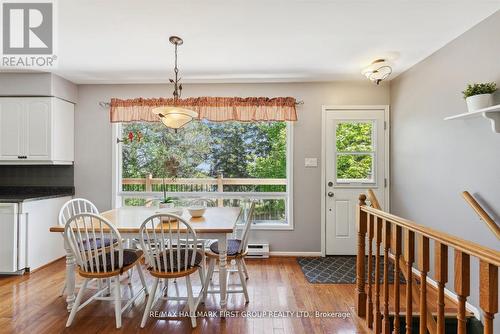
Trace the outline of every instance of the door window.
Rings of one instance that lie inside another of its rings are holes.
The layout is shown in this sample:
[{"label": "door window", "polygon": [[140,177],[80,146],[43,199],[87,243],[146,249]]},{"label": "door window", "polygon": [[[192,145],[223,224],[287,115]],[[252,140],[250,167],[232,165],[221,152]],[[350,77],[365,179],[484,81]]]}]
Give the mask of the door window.
[{"label": "door window", "polygon": [[335,150],[336,184],[342,185],[357,184],[371,184],[375,183],[375,171],[376,159],[374,139],[375,137],[375,121],[345,120],[340,120],[336,122],[335,137]]}]

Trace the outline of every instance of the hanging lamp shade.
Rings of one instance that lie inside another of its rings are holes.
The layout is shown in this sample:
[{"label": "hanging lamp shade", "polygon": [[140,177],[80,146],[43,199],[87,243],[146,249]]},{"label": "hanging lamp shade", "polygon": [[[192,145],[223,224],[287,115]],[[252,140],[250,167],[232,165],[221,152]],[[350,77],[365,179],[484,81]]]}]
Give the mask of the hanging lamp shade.
[{"label": "hanging lamp shade", "polygon": [[[182,127],[188,123],[199,114],[195,111],[175,106],[164,106],[153,108],[151,112],[159,116],[161,121],[165,126],[176,130]],[[175,105],[181,96],[182,88],[182,84],[180,84],[180,79],[178,75],[179,70],[177,66],[177,48],[184,43],[181,37],[175,36],[170,36],[169,40],[174,46],[175,65],[174,69],[175,79],[170,79],[170,82],[174,84],[174,90],[173,95]]]},{"label": "hanging lamp shade", "polygon": [[174,106],[164,106],[160,107],[152,108],[152,113],[157,114],[160,118],[161,122],[167,127],[175,129],[178,129],[182,127],[198,116],[198,113],[192,110],[187,109]]}]

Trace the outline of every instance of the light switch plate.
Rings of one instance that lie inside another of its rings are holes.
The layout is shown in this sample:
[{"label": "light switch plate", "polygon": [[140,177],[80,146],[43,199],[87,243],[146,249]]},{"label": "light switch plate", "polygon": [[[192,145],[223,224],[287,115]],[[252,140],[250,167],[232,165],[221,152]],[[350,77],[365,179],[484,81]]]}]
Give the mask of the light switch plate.
[{"label": "light switch plate", "polygon": [[305,167],[317,167],[318,165],[318,159],[316,158],[305,158]]}]

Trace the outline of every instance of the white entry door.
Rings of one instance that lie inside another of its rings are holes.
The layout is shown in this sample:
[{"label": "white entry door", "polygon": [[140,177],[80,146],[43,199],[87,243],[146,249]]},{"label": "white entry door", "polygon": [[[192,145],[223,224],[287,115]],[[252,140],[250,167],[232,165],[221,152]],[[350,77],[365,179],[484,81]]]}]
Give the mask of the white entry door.
[{"label": "white entry door", "polygon": [[326,255],[354,255],[357,251],[356,205],[360,194],[365,193],[370,187],[375,193],[382,208],[387,209],[388,201],[388,146],[389,140],[388,133],[388,107],[384,106],[377,107],[341,107],[324,108],[323,123],[324,172],[324,188],[325,227],[324,232]]}]

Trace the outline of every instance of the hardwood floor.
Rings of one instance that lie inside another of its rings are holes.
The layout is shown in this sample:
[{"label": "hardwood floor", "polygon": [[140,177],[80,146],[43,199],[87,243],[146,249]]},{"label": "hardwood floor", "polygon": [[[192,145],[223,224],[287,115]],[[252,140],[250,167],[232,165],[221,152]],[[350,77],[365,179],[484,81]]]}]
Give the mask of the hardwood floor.
[{"label": "hardwood floor", "polygon": [[[178,320],[165,320],[161,318],[150,318],[144,330],[139,327],[146,300],[142,295],[123,317],[123,327],[118,331],[115,327],[113,303],[102,301],[93,302],[78,313],[72,326],[66,330],[65,325],[68,316],[65,299],[59,295],[64,283],[65,262],[60,260],[30,275],[6,277],[0,278],[0,333],[106,333],[111,332],[136,333],[276,333],[369,333],[363,321],[354,315],[354,284],[311,284],[307,282],[295,258],[273,258],[264,260],[247,260],[250,278],[248,284],[250,303],[245,305],[243,294],[228,295],[228,311],[234,315],[239,312],[238,316],[228,317],[224,320],[219,317],[199,317],[197,328],[192,331],[189,318],[182,318]],[[297,316],[279,317],[283,314],[277,314],[273,317],[266,316],[258,317],[263,311],[284,312],[310,312],[311,317]],[[184,302],[179,303],[170,301],[158,306],[156,310],[174,312],[183,310]],[[218,310],[218,297],[210,294],[205,305],[200,305],[199,312]],[[347,318],[337,318],[329,316],[315,317],[315,311],[326,312],[344,312]],[[179,291],[184,294],[184,280],[180,279],[177,284]],[[134,287],[140,285],[136,271],[132,278]],[[455,306],[448,300],[447,312],[452,312]],[[199,278],[194,283],[196,295],[199,289]],[[241,312],[247,312],[254,317],[243,317]],[[169,293],[176,292],[171,283]],[[237,281],[237,274],[233,274],[233,279]],[[429,298],[435,298],[431,290]],[[404,294],[400,297],[404,300]]]}]

